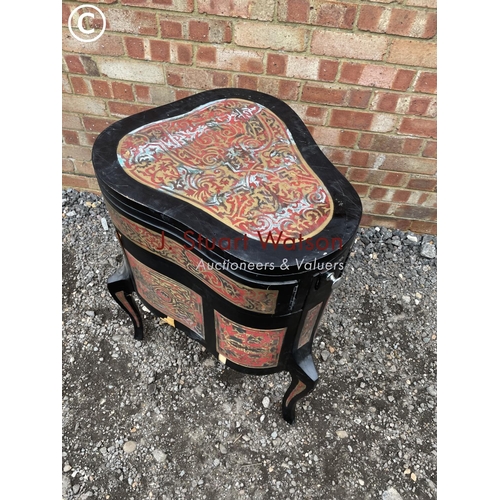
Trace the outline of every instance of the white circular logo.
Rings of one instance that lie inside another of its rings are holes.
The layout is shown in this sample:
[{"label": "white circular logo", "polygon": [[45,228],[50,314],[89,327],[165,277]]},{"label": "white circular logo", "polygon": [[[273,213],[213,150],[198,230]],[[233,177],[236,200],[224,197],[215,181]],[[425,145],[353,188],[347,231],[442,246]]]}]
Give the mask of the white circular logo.
[{"label": "white circular logo", "polygon": [[[106,20],[102,11],[96,6],[87,4],[83,4],[72,11],[68,20],[68,27],[73,37],[78,40],[86,43],[95,41],[101,37],[105,30],[106,24]],[[92,11],[96,11],[100,18],[102,18],[102,29],[96,34],[97,31],[93,28],[88,29],[84,24],[85,19],[88,18],[95,19],[96,13]],[[79,11],[86,8],[91,10],[90,12],[86,11],[77,16],[76,15]],[[84,38],[75,34],[74,29],[78,30],[79,34],[86,37]],[[76,25],[72,27],[72,22],[75,17]]]}]

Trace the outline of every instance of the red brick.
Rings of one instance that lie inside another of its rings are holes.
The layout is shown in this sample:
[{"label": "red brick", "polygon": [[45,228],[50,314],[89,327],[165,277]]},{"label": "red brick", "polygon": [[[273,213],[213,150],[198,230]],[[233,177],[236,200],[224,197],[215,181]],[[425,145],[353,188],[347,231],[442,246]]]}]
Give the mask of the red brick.
[{"label": "red brick", "polygon": [[194,8],[194,0],[121,0],[122,5],[139,6],[155,9],[160,9],[172,11],[183,12],[193,12]]},{"label": "red brick", "polygon": [[412,66],[432,68],[436,68],[436,44],[431,42],[414,40],[401,38],[395,38],[392,42],[387,60],[387,62]]},{"label": "red brick", "polygon": [[354,147],[354,146],[356,142],[358,133],[346,130],[339,130],[339,138],[338,136],[339,145],[345,147]]},{"label": "red brick", "polygon": [[62,45],[63,51],[84,54],[91,54],[105,56],[119,56],[124,54],[124,49],[122,40],[122,36],[103,34],[97,41],[84,43],[77,40],[69,32],[64,36]]},{"label": "red brick", "polygon": [[62,92],[65,93],[73,93],[73,91],[71,87],[70,81],[67,73],[63,73],[62,76]]},{"label": "red brick", "polygon": [[69,5],[63,4],[62,7],[62,25],[64,26],[68,26],[69,17],[71,14],[72,9],[71,8]]},{"label": "red brick", "polygon": [[112,97],[111,89],[110,88],[108,82],[103,80],[91,80],[91,84],[94,96],[99,97],[108,98]]},{"label": "red brick", "polygon": [[318,73],[318,79],[325,81],[334,81],[338,70],[339,63],[336,61],[324,60],[324,59],[320,61]]},{"label": "red brick", "polygon": [[332,104],[339,105],[343,104],[346,96],[346,91],[339,89],[331,89],[323,87],[317,87],[309,84],[305,84],[302,92],[302,96],[301,100],[307,102],[312,102],[324,104]]},{"label": "red brick", "polygon": [[437,158],[437,142],[433,141],[427,141],[426,147],[425,148],[422,154],[422,156],[426,157]]},{"label": "red brick", "polygon": [[370,189],[369,198],[375,200],[385,200],[390,201],[391,196],[390,198],[391,190],[390,192],[387,188],[377,187],[379,186],[374,186]]},{"label": "red brick", "polygon": [[374,116],[372,113],[358,112],[336,109],[332,111],[332,115],[330,121],[330,125],[333,127],[361,130],[369,130]]},{"label": "red brick", "polygon": [[62,186],[65,188],[88,189],[91,185],[91,180],[90,178],[78,175],[64,174],[62,176]]},{"label": "red brick", "polygon": [[361,6],[360,15],[358,21],[358,29],[378,33],[386,33],[396,35],[418,38],[431,38],[436,35],[437,27],[437,21],[436,14],[427,12],[407,9],[376,7],[377,6]]},{"label": "red brick", "polygon": [[96,118],[83,116],[83,122],[84,126],[87,131],[100,133],[106,128],[116,121],[102,118]]},{"label": "red brick", "polygon": [[310,4],[309,0],[286,0],[286,6],[284,15],[279,14],[279,19],[283,21],[293,22],[300,23],[308,24],[310,9]]},{"label": "red brick", "polygon": [[167,76],[167,83],[172,86],[177,86],[194,89],[210,89],[219,86],[228,86],[230,83],[229,77],[224,73],[209,71],[199,68],[194,68],[186,67],[177,72],[173,71],[168,71]]},{"label": "red brick", "polygon": [[407,181],[408,175],[402,173],[396,172],[387,172],[383,177],[380,183],[383,185],[396,186],[401,186],[405,185],[406,181]]},{"label": "red brick", "polygon": [[79,138],[77,132],[73,130],[63,130],[62,133],[65,144],[78,145],[80,144]]},{"label": "red brick", "polygon": [[155,61],[159,61],[170,62],[170,42],[166,41],[156,40],[150,40],[149,43],[150,43],[151,59]]},{"label": "red brick", "polygon": [[63,157],[70,158],[77,160],[86,161],[91,161],[91,153],[92,151],[90,147],[88,147],[77,145],[67,145],[63,147]]},{"label": "red brick", "polygon": [[392,199],[391,201],[399,203],[406,203],[410,197],[412,193],[411,191],[403,190],[398,190],[393,193]]},{"label": "red brick", "polygon": [[433,9],[437,9],[437,0],[407,0],[406,4],[409,6],[426,7]]},{"label": "red brick", "polygon": [[180,100],[190,96],[194,94],[194,92],[186,90],[176,90],[175,93],[175,100]]},{"label": "red brick", "polygon": [[231,86],[231,77],[227,74],[214,72],[213,77],[213,84],[217,87],[218,87],[222,88]]},{"label": "red brick", "polygon": [[181,64],[191,64],[193,57],[193,50],[192,45],[188,44],[172,42],[171,44],[171,48],[174,52],[171,62]]},{"label": "red brick", "polygon": [[348,172],[347,179],[352,182],[364,182],[368,179],[369,170],[365,168],[349,168]]},{"label": "red brick", "polygon": [[172,38],[176,38],[180,39],[183,38],[183,27],[181,22],[170,20],[160,20],[160,29],[161,37],[170,39]]},{"label": "red brick", "polygon": [[372,212],[375,214],[384,215],[389,213],[392,207],[392,204],[388,202],[384,202],[380,201],[381,202],[375,202],[372,206]]},{"label": "red brick", "polygon": [[400,219],[392,217],[386,217],[376,215],[378,216],[372,216],[371,221],[371,226],[381,226],[393,229],[398,229],[404,231],[408,230],[411,226],[411,222],[404,219]]},{"label": "red brick", "polygon": [[381,16],[385,9],[382,7],[367,5],[361,5],[360,12],[358,20],[357,25],[360,30],[370,31],[374,32],[378,31],[378,27]]},{"label": "red brick", "polygon": [[410,156],[401,156],[393,154],[386,154],[379,168],[382,170],[387,170],[427,175],[436,175],[436,161],[432,159]]},{"label": "red brick", "polygon": [[208,41],[209,31],[209,23],[202,21],[191,21],[189,24],[189,35],[190,39],[201,42]]},{"label": "red brick", "polygon": [[215,59],[213,62],[199,57],[201,46],[198,50],[198,56],[197,61],[198,65],[220,70],[224,70],[249,73],[257,74],[263,72],[263,53],[259,51],[228,48],[224,46],[217,46],[217,48],[211,47],[215,52],[209,54],[215,54]]},{"label": "red brick", "polygon": [[[152,12],[128,9],[119,9],[112,8],[104,10],[107,23],[107,30],[115,32],[129,33],[143,35],[157,36],[158,32],[156,14]],[[96,26],[96,29],[102,27],[102,21],[100,26]],[[96,20],[103,21],[96,16]]]},{"label": "red brick", "polygon": [[65,57],[65,61],[67,65],[69,71],[73,73],[85,74],[86,72],[84,67],[81,61],[79,56],[67,55]]},{"label": "red brick", "polygon": [[305,50],[306,46],[306,38],[308,33],[305,28],[293,26],[279,25],[261,22],[262,23],[241,21],[234,24],[234,33],[233,37],[234,41],[237,45],[246,47],[300,52]]},{"label": "red brick", "polygon": [[419,197],[417,203],[417,205],[422,206],[428,206],[428,203],[426,204],[429,198],[429,193],[422,193]]},{"label": "red brick", "polygon": [[257,90],[258,85],[258,81],[257,77],[245,75],[238,75],[237,78],[237,87],[249,89],[253,90]]},{"label": "red brick", "polygon": [[274,15],[274,3],[266,0],[198,0],[198,11],[201,13],[212,14],[222,16],[238,17],[256,19],[264,21],[271,21]]},{"label": "red brick", "polygon": [[[377,36],[360,33],[351,33],[335,31],[319,30],[315,30],[312,37],[311,50],[312,54],[324,55],[332,57],[342,57],[365,60],[383,60],[390,42],[387,37]],[[395,53],[395,59],[401,57],[399,46]]]},{"label": "red brick", "polygon": [[373,225],[373,217],[374,216],[363,213],[360,224],[361,227],[371,227],[375,225],[374,223]]},{"label": "red brick", "polygon": [[111,115],[124,116],[129,116],[146,110],[151,109],[151,106],[145,106],[126,103],[111,101],[108,104]]},{"label": "red brick", "polygon": [[399,90],[403,91],[407,90],[410,86],[413,79],[417,71],[399,69],[396,74],[391,87],[394,90]]},{"label": "red brick", "polygon": [[369,185],[363,184],[351,183],[352,187],[353,186],[357,193],[360,197],[366,197],[370,187]]},{"label": "red brick", "polygon": [[327,111],[325,108],[323,108],[312,106],[307,106],[305,116],[306,118],[310,118],[323,121],[326,115]]},{"label": "red brick", "polygon": [[277,75],[284,76],[286,71],[287,61],[287,55],[275,54],[269,53],[267,57],[267,62],[266,71],[268,75]]},{"label": "red brick", "polygon": [[418,78],[414,89],[418,92],[431,93],[436,93],[437,87],[437,74],[428,72],[421,72]]},{"label": "red brick", "polygon": [[358,82],[361,85],[373,87],[387,88],[391,88],[392,83],[395,78],[397,70],[391,66],[369,64],[364,66]]},{"label": "red brick", "polygon": [[137,98],[138,101],[147,103],[151,103],[152,101],[150,92],[150,88],[148,86],[140,85],[135,85],[135,91]]},{"label": "red brick", "polygon": [[339,166],[335,165],[336,169],[344,176],[346,175],[348,168],[348,167],[343,166]]},{"label": "red brick", "polygon": [[427,20],[426,24],[425,29],[422,35],[421,34],[422,38],[431,38],[435,36],[437,32],[437,17],[436,13],[429,13],[427,16]]},{"label": "red brick", "polygon": [[63,158],[62,161],[62,172],[65,173],[73,173],[74,171],[74,160],[67,158]]},{"label": "red brick", "polygon": [[407,219],[415,219],[423,221],[435,221],[437,216],[435,208],[419,206],[403,205],[398,207],[397,207],[394,213],[395,216]]},{"label": "red brick", "polygon": [[378,93],[376,96],[376,101],[373,107],[375,110],[387,112],[394,112],[398,104],[399,98],[399,94],[389,93]]},{"label": "red brick", "polygon": [[128,84],[117,82],[112,82],[113,97],[116,99],[131,101],[135,101],[133,93],[132,86]]},{"label": "red brick", "polygon": [[213,63],[217,62],[216,61],[216,51],[215,47],[210,47],[200,46],[197,50],[196,58],[198,62]]},{"label": "red brick", "polygon": [[429,107],[430,102],[430,98],[420,97],[415,97],[410,100],[410,103],[408,109],[408,114],[419,115],[425,115]]},{"label": "red brick", "polygon": [[118,0],[89,0],[84,3],[90,3],[113,4],[118,2]]},{"label": "red brick", "polygon": [[407,36],[411,33],[412,26],[417,14],[417,12],[413,10],[405,9],[392,9],[390,18],[388,26],[386,32],[392,34]]},{"label": "red brick", "polygon": [[403,154],[407,154],[416,155],[420,152],[421,149],[423,144],[423,140],[421,139],[416,139],[406,138],[404,141],[404,145],[402,151]]},{"label": "red brick", "polygon": [[[352,148],[356,141],[358,135],[354,132],[341,130],[323,126],[312,126],[308,125],[308,128],[311,134],[317,143],[323,146],[346,147]],[[368,160],[367,155],[362,157],[358,157],[358,162]],[[333,150],[328,154],[339,154],[334,152],[339,150]]]},{"label": "red brick", "polygon": [[427,222],[421,221],[417,221],[413,220],[415,221],[411,221],[411,224],[409,228],[412,232],[419,234],[429,234],[433,235],[437,234],[437,227],[436,223]]},{"label": "red brick", "polygon": [[435,120],[422,119],[414,118],[403,118],[399,130],[399,132],[404,134],[435,138],[437,137],[437,124]]},{"label": "red brick", "polygon": [[362,108],[367,108],[372,93],[371,90],[362,90],[350,89],[347,94],[347,104],[349,107]]},{"label": "red brick", "polygon": [[356,5],[335,2],[330,4],[330,2],[321,4],[317,13],[316,20],[312,23],[319,25],[337,28],[347,29],[351,29],[354,23],[357,9]]},{"label": "red brick", "polygon": [[300,82],[296,81],[284,80],[280,80],[278,86],[278,92],[277,97],[283,100],[292,100],[294,101],[298,99]]},{"label": "red brick", "polygon": [[88,95],[90,94],[89,87],[87,83],[87,81],[80,77],[76,77],[72,76],[70,79],[73,89],[73,91],[77,94]]},{"label": "red brick", "polygon": [[88,176],[95,176],[95,172],[93,168],[92,162],[90,161],[75,160],[74,163],[75,170],[75,174],[80,174]]},{"label": "red brick", "polygon": [[130,57],[140,59],[144,59],[145,55],[144,43],[143,39],[137,38],[125,37],[124,39],[127,53]]},{"label": "red brick", "polygon": [[65,129],[70,129],[83,130],[81,120],[79,116],[71,115],[72,114],[63,113],[62,116],[62,127]]},{"label": "red brick", "polygon": [[173,86],[182,86],[183,84],[183,79],[181,75],[173,72],[168,72],[167,75],[167,84]]},{"label": "red brick", "polygon": [[402,153],[404,147],[405,139],[400,137],[372,134],[362,134],[359,143],[359,147],[363,149],[367,149],[380,152],[398,153]]},{"label": "red brick", "polygon": [[436,191],[437,185],[437,179],[430,177],[412,177],[409,181],[407,187],[409,189],[427,191],[433,192]]},{"label": "red brick", "polygon": [[93,145],[98,136],[98,134],[85,134],[86,142],[86,144],[91,145],[89,146]]},{"label": "red brick", "polygon": [[356,84],[359,80],[364,69],[365,65],[361,64],[344,62],[342,65],[339,81],[343,83],[349,83]]}]

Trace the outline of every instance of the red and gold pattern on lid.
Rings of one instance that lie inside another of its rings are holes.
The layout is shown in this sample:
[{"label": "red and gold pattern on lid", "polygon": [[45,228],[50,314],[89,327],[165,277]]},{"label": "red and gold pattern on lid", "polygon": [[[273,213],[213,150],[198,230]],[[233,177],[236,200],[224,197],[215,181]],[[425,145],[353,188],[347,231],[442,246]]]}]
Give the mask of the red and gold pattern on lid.
[{"label": "red and gold pattern on lid", "polygon": [[117,147],[118,159],[125,172],[140,183],[186,201],[211,215],[228,226],[254,239],[259,239],[259,234],[282,233],[281,244],[287,238],[295,240],[315,236],[327,225],[333,216],[334,206],[332,198],[326,187],[303,158],[288,129],[281,119],[263,105],[238,98],[214,100],[182,115],[145,125],[124,136]]}]

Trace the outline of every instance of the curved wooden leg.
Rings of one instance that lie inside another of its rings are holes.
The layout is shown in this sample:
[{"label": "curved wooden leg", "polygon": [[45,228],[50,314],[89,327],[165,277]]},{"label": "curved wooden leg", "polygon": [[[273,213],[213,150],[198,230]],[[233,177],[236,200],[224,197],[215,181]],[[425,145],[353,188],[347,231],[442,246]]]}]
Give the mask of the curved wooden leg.
[{"label": "curved wooden leg", "polygon": [[140,311],[132,296],[133,286],[129,270],[124,262],[120,267],[113,275],[109,277],[107,285],[109,291],[115,300],[128,314],[132,320],[134,327],[134,338],[137,340],[143,340],[143,323]]},{"label": "curved wooden leg", "polygon": [[318,376],[311,354],[309,354],[298,362],[294,359],[289,369],[289,371],[292,377],[292,381],[284,396],[282,403],[282,409],[283,417],[288,423],[292,424],[295,420],[295,409],[297,402],[311,392],[314,388],[318,380]]}]

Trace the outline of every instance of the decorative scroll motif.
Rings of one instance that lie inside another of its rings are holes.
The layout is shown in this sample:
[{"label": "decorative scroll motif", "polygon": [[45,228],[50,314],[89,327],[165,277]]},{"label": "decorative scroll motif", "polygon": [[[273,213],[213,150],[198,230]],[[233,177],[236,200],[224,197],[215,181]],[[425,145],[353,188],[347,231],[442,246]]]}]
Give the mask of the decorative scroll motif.
[{"label": "decorative scroll motif", "polygon": [[293,398],[302,392],[306,389],[306,384],[303,382],[299,380],[297,384],[288,397],[285,404],[287,407]]},{"label": "decorative scroll motif", "polygon": [[216,269],[208,269],[208,264],[203,260],[177,242],[165,236],[163,246],[161,236],[157,233],[124,217],[108,205],[108,211],[115,227],[126,237],[137,245],[170,261],[189,272],[221,296],[232,303],[244,309],[264,314],[271,314],[275,312],[279,290],[268,290],[252,288],[236,282]]},{"label": "decorative scroll motif", "polygon": [[303,158],[288,129],[281,119],[262,105],[242,99],[233,98],[213,101],[182,115],[145,125],[124,136],[117,149],[118,159],[125,172],[139,182],[184,200],[213,216],[227,225],[253,239],[259,239],[259,234],[278,234],[282,231],[283,240],[311,237],[320,232],[332,218],[334,209],[333,201],[327,189]]},{"label": "decorative scroll motif", "polygon": [[188,288],[150,268],[136,259],[128,252],[124,250],[134,276],[138,294],[156,309],[167,316],[171,317],[186,326],[199,335],[204,338],[204,326],[202,300],[201,296]]},{"label": "decorative scroll motif", "polygon": [[241,325],[232,321],[221,315],[218,311],[214,311],[215,315],[215,324],[217,348],[217,352],[236,364],[250,368],[271,368],[277,366],[283,341],[287,328],[283,328],[270,330],[256,329]]},{"label": "decorative scroll motif", "polygon": [[308,311],[301,331],[298,343],[297,348],[298,349],[309,342],[313,333],[317,318],[320,311],[323,303],[320,303]]}]

